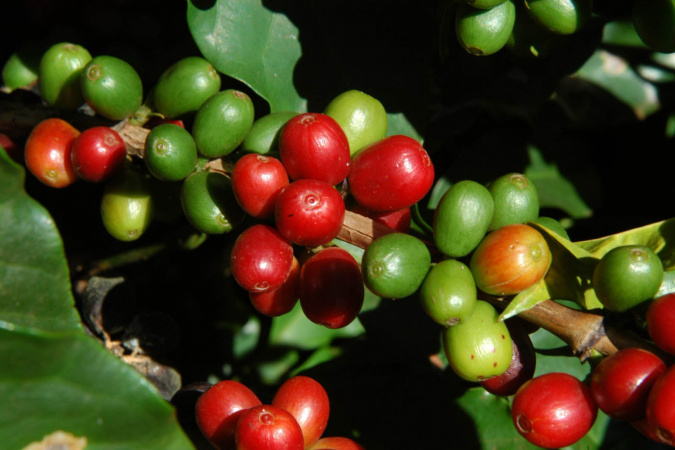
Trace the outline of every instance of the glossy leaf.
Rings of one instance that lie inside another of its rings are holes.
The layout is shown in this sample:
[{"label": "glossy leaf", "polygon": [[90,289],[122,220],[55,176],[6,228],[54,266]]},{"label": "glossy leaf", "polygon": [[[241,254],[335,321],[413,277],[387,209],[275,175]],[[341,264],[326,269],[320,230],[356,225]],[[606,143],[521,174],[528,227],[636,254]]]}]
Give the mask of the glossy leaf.
[{"label": "glossy leaf", "polygon": [[0,329],[0,354],[3,364],[0,392],[4,406],[0,412],[0,438],[5,448],[20,448],[58,430],[62,430],[87,440],[87,449],[122,448],[191,449],[192,445],[178,425],[172,407],[158,395],[153,386],[132,368],[107,351],[95,340],[79,331],[54,333],[23,327],[5,327]]},{"label": "glossy leaf", "polygon": [[0,150],[0,224],[0,305],[0,320],[6,327],[19,326],[48,331],[61,331],[81,329],[79,317],[75,310],[69,279],[69,273],[59,233],[48,211],[23,191],[25,176],[24,169],[12,161],[3,150]]},{"label": "glossy leaf", "polygon": [[539,199],[540,207],[556,208],[562,210],[575,219],[587,218],[592,215],[592,210],[583,200],[572,183],[561,174],[556,164],[546,162],[543,158],[540,151],[536,147],[530,146],[528,149],[530,163],[525,170],[525,175],[533,181],[537,188]]},{"label": "glossy leaf", "polygon": [[297,28],[284,14],[273,12],[264,7],[260,0],[215,0],[205,9],[201,8],[202,1],[188,1],[187,20],[192,36],[203,55],[219,71],[246,84],[270,104],[271,111],[289,111],[304,112],[306,108],[306,100],[300,97],[293,84],[293,70],[302,53]]}]

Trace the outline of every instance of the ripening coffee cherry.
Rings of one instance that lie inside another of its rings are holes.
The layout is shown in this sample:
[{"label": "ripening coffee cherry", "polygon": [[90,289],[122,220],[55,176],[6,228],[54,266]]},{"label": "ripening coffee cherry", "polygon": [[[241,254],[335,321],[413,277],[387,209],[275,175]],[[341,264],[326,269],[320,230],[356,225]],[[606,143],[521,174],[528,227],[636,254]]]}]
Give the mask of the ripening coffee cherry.
[{"label": "ripening coffee cherry", "polygon": [[67,122],[59,118],[47,118],[36,125],[31,131],[25,144],[24,157],[27,169],[40,181],[45,185],[56,188],[65,188],[79,179],[71,160],[71,150],[73,141],[80,135],[80,131]]},{"label": "ripening coffee cherry", "polygon": [[245,290],[251,292],[258,292],[273,291],[280,288],[288,278],[292,268],[294,255],[291,242],[284,238],[274,227],[263,224],[255,224],[241,232],[235,241],[230,254],[230,268],[235,281]]},{"label": "ripening coffee cherry", "polygon": [[155,86],[152,101],[157,111],[168,119],[180,118],[196,113],[205,101],[220,90],[221,84],[221,77],[217,70],[206,59],[196,56],[192,56],[181,59],[165,70],[160,76]]},{"label": "ripening coffee cherry", "polygon": [[510,365],[513,354],[512,340],[506,324],[498,319],[499,314],[493,306],[486,301],[478,300],[471,315],[461,323],[447,327],[442,329],[442,339],[443,349],[452,370],[460,377],[468,381],[477,382],[503,374]]},{"label": "ripening coffee cherry", "polygon": [[646,407],[650,389],[666,370],[666,365],[659,357],[648,351],[638,348],[623,348],[617,352],[602,359],[592,371],[590,383],[590,388],[595,402],[604,413],[617,420],[634,421],[640,420],[646,417]]},{"label": "ripening coffee cherry", "polygon": [[279,140],[279,147],[280,157],[289,175],[292,180],[307,179],[315,179],[334,185],[341,183],[348,175],[350,168],[350,159],[349,144],[347,137],[339,124],[330,116],[320,113],[304,113],[296,116],[287,121],[280,133]]},{"label": "ripening coffee cherry", "polygon": [[351,323],[358,315],[363,305],[364,299],[364,287],[360,269],[358,263],[349,252],[339,247],[334,246],[324,248],[311,256],[302,266],[300,276],[300,304],[305,315],[310,321],[331,329],[343,328]]},{"label": "ripening coffee cherry", "polygon": [[431,257],[429,250],[424,242],[412,235],[396,232],[378,237],[367,247],[362,256],[361,267],[365,284],[370,291],[381,297],[394,299],[407,297],[415,293],[422,284],[430,269]]},{"label": "ripening coffee cherry", "polygon": [[80,84],[85,101],[97,114],[114,121],[119,121],[133,114],[141,105],[143,98],[143,85],[140,77],[134,68],[127,62],[113,56],[102,55],[94,57],[84,68],[80,78]]},{"label": "ripening coffee cherry", "polygon": [[494,207],[494,200],[486,187],[474,181],[464,180],[454,184],[445,192],[435,210],[433,221],[433,232],[434,240],[438,248],[446,255],[453,258],[457,258],[465,256],[472,252],[484,237],[492,219]]},{"label": "ripening coffee cherry", "polygon": [[515,295],[531,287],[544,278],[552,262],[551,252],[545,239],[540,232],[528,225],[522,224],[512,224],[497,229],[488,233],[473,252],[469,264],[477,286],[480,290],[490,295],[501,296]]},{"label": "ripening coffee cherry", "polygon": [[622,245],[607,252],[597,263],[593,273],[592,286],[600,302],[610,311],[623,312],[651,299],[658,291],[662,283],[664,272],[662,263],[658,256],[649,247],[642,245]]},{"label": "ripening coffee cherry", "polygon": [[73,43],[64,42],[53,45],[44,53],[40,62],[38,81],[41,96],[48,104],[60,108],[74,110],[85,103],[80,84],[80,75],[86,65],[92,58],[88,50],[81,46]]},{"label": "ripening coffee cherry", "polygon": [[531,443],[538,446],[551,449],[565,447],[573,444],[583,437],[590,429],[594,423],[597,416],[597,407],[588,386],[570,374],[559,372],[551,372],[534,378],[523,385],[514,396],[511,408],[512,420],[518,432]]},{"label": "ripening coffee cherry", "polygon": [[388,118],[384,106],[375,98],[361,91],[355,90],[349,90],[332,99],[323,112],[337,121],[347,136],[351,155],[353,155],[361,149],[385,137],[388,126]]},{"label": "ripening coffee cherry", "polygon": [[262,404],[253,391],[242,383],[235,380],[221,380],[200,395],[195,405],[195,416],[197,424],[204,437],[210,441],[215,447],[221,450],[232,450],[236,449],[235,440],[235,430],[238,419],[248,409]]},{"label": "ripening coffee cherry", "polygon": [[352,158],[351,168],[348,177],[348,182],[350,193],[358,203],[371,210],[382,212],[399,210],[410,207],[425,197],[433,185],[434,179],[434,167],[430,157],[419,141],[404,135],[393,135],[382,139],[361,149]]},{"label": "ripening coffee cherry", "polygon": [[122,137],[114,129],[103,126],[96,126],[85,130],[71,143],[71,160],[73,168],[80,178],[89,182],[97,183],[108,179],[122,169],[127,159],[126,145]]},{"label": "ripening coffee cherry", "polygon": [[244,92],[233,89],[228,89],[219,92],[208,98],[200,107],[195,116],[192,128],[192,134],[200,154],[209,158],[216,158],[228,155],[234,151],[245,139],[254,122],[254,107],[251,98]]}]

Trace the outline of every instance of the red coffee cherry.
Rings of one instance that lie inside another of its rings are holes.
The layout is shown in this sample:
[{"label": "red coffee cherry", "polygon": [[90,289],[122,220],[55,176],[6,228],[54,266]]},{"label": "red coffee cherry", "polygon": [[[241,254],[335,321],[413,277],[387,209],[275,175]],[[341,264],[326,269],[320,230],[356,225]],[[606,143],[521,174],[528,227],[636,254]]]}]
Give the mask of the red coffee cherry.
[{"label": "red coffee cherry", "polygon": [[295,116],[286,123],[279,136],[279,148],[281,160],[286,168],[291,179],[296,180],[308,178],[320,180],[332,185],[340,184],[347,176],[350,169],[350,149],[347,137],[338,122],[326,114],[309,112]]},{"label": "red coffee cherry", "polygon": [[319,382],[308,376],[298,375],[287,380],[278,389],[272,401],[272,405],[280,407],[290,412],[297,420],[303,432],[305,447],[309,447],[319,439],[327,426],[330,409],[329,398],[327,392]]},{"label": "red coffee cherry", "polygon": [[293,245],[279,233],[274,227],[263,224],[255,224],[243,231],[236,239],[230,254],[230,264],[233,277],[242,288],[250,292],[256,292],[273,291],[281,287],[288,278],[293,264]]},{"label": "red coffee cherry", "polygon": [[57,118],[48,118],[37,124],[32,130],[25,144],[24,156],[27,169],[40,181],[46,185],[55,188],[63,188],[72,184],[79,178],[73,167],[71,159],[71,146],[76,137],[80,135],[80,131],[64,120]]},{"label": "red coffee cherry", "polygon": [[670,354],[675,355],[675,327],[672,325],[675,324],[675,293],[670,293],[657,298],[652,301],[647,310],[646,319],[647,331],[650,337],[659,348]]},{"label": "red coffee cherry", "polygon": [[284,238],[298,245],[312,247],[327,244],[337,236],[342,226],[345,212],[345,204],[340,192],[331,185],[323,181],[311,179],[301,179],[293,182],[281,190],[276,200],[275,219],[276,227]]},{"label": "red coffee cherry", "polygon": [[313,322],[332,329],[345,327],[355,319],[363,306],[365,290],[359,264],[349,252],[339,247],[327,247],[314,254],[302,265],[300,284],[300,304],[305,315]]},{"label": "red coffee cherry", "polygon": [[235,450],[235,427],[240,416],[248,409],[261,403],[257,396],[245,385],[235,380],[221,380],[199,396],[195,406],[195,414],[197,425],[204,436],[217,448],[224,450]]},{"label": "red coffee cherry", "polygon": [[270,156],[255,154],[246,154],[237,160],[232,172],[232,186],[236,200],[245,212],[251,216],[260,219],[266,219],[274,216],[275,203],[280,191],[290,183],[286,170],[280,160]]},{"label": "red coffee cherry", "polygon": [[663,375],[656,381],[649,394],[646,412],[647,419],[649,423],[649,427],[653,430],[659,441],[666,443],[671,446],[675,446],[675,365],[671,365]]},{"label": "red coffee cherry", "polygon": [[107,180],[124,166],[127,156],[125,143],[122,137],[113,129],[103,126],[97,126],[85,130],[72,142],[71,151],[71,160],[73,168],[80,178],[86,181],[95,183]]},{"label": "red coffee cherry", "polygon": [[298,301],[300,293],[300,266],[298,261],[294,256],[291,270],[287,279],[279,288],[272,291],[254,292],[249,292],[249,298],[254,308],[260,313],[269,317],[275,317],[280,316],[289,312],[294,308]]},{"label": "red coffee cherry", "polygon": [[624,348],[613,354],[603,358],[593,370],[590,382],[590,388],[594,399],[599,408],[609,416],[619,420],[636,421],[646,417],[646,405],[650,390],[656,381],[666,370],[666,365],[660,358],[649,351],[637,348]]},{"label": "red coffee cherry", "polygon": [[434,182],[434,167],[430,157],[419,141],[404,135],[393,135],[380,140],[360,150],[353,156],[348,181],[350,193],[358,203],[369,209],[376,211],[394,211],[410,207],[419,201],[428,193]]},{"label": "red coffee cherry", "polygon": [[512,419],[517,430],[523,437],[533,444],[546,448],[557,448],[569,446],[581,439],[589,430],[597,418],[597,406],[594,402],[588,386],[570,374],[559,372],[552,372],[534,378],[523,385],[514,396],[511,409]]},{"label": "red coffee cherry", "polygon": [[248,409],[239,417],[235,430],[236,450],[259,450],[264,449],[287,450],[304,450],[304,442],[302,429],[293,415],[284,409],[273,405],[258,405]]}]

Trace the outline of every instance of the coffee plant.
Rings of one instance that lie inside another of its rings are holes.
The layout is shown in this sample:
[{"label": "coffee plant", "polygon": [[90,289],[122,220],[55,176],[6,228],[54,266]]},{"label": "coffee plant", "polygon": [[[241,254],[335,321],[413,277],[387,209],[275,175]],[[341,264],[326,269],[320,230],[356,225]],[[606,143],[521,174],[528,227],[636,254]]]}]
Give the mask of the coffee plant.
[{"label": "coffee plant", "polygon": [[670,202],[675,121],[675,0],[465,0],[328,2],[257,0],[119,0],[104,2],[28,0],[5,4],[0,97],[0,446],[4,449],[66,448],[233,449],[655,449],[675,446],[675,213]]}]

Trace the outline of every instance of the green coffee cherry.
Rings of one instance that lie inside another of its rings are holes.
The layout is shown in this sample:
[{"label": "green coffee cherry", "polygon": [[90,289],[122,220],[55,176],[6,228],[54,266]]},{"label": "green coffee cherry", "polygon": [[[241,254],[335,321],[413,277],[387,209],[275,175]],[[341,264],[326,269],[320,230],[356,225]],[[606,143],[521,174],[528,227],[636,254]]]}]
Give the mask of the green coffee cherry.
[{"label": "green coffee cherry", "polygon": [[623,312],[651,299],[658,292],[664,277],[664,271],[662,263],[658,256],[649,247],[641,245],[624,245],[612,249],[603,256],[594,269],[592,280],[592,286],[600,302],[610,311]]},{"label": "green coffee cherry", "polygon": [[159,78],[154,88],[152,101],[157,112],[170,119],[187,116],[195,113],[205,101],[220,90],[221,84],[221,77],[217,70],[203,57],[191,56],[180,60],[165,70]]},{"label": "green coffee cherry", "polygon": [[461,46],[469,53],[480,56],[493,54],[503,48],[511,34],[515,22],[516,12],[513,0],[507,0],[501,4],[490,9],[479,9],[462,2],[458,5],[455,20],[456,36]]},{"label": "green coffee cherry", "polygon": [[221,234],[230,232],[241,224],[245,218],[245,214],[237,202],[232,189],[231,179],[220,172],[198,171],[188,176],[183,182],[180,197],[185,216],[195,229],[205,234]]},{"label": "green coffee cherry", "polygon": [[436,245],[445,255],[456,258],[468,255],[479,243],[483,238],[492,219],[494,204],[493,198],[487,188],[479,183],[469,180],[463,180],[452,185],[441,199],[435,211],[433,223],[433,234]]},{"label": "green coffee cherry", "polygon": [[166,181],[178,181],[184,179],[195,170],[198,160],[198,156],[195,142],[191,134],[181,126],[171,123],[166,123],[154,127],[147,136],[145,144],[144,161],[150,173],[158,179]]},{"label": "green coffee cherry", "polygon": [[88,50],[79,45],[71,43],[60,43],[52,46],[45,52],[40,61],[38,79],[40,93],[47,104],[60,108],[74,110],[81,106],[85,103],[80,84],[80,75],[86,65],[92,58]]},{"label": "green coffee cherry", "polygon": [[538,192],[535,185],[525,175],[518,173],[510,173],[501,176],[489,183],[487,187],[493,197],[494,203],[494,212],[488,230],[493,230],[510,224],[523,223],[536,220],[539,215],[539,203]]},{"label": "green coffee cherry", "polygon": [[192,134],[197,145],[197,149],[201,155],[211,158],[215,158],[225,156],[233,152],[246,138],[254,122],[255,116],[254,108],[251,98],[245,93],[231,88],[220,92],[209,98],[197,111],[192,128]]},{"label": "green coffee cherry", "polygon": [[298,114],[291,111],[281,111],[267,114],[254,121],[250,130],[242,144],[242,150],[247,153],[256,153],[266,155],[279,153],[278,144],[278,138],[282,128],[291,118]]},{"label": "green coffee cherry", "polygon": [[490,9],[500,5],[506,1],[504,0],[465,0],[467,4],[475,8],[482,9]]},{"label": "green coffee cherry", "polygon": [[402,233],[391,233],[375,239],[364,252],[361,265],[366,287],[378,296],[386,298],[401,298],[409,296],[417,291],[430,268],[431,258],[429,250],[421,240],[411,235]]},{"label": "green coffee cherry", "polygon": [[578,32],[588,21],[592,14],[592,0],[525,0],[524,3],[529,14],[533,19],[552,32],[563,35],[568,35]]},{"label": "green coffee cherry", "polygon": [[458,376],[468,381],[477,382],[504,373],[509,366],[513,355],[512,340],[506,324],[498,319],[499,314],[492,305],[482,300],[478,300],[471,315],[462,323],[445,328],[442,332],[442,340],[443,348],[450,366]]},{"label": "green coffee cherry", "polygon": [[148,176],[137,170],[125,169],[107,182],[104,188],[101,204],[101,214],[103,225],[112,237],[122,241],[133,241],[141,237],[152,222],[154,208]]},{"label": "green coffee cherry", "polygon": [[9,57],[2,69],[2,83],[10,92],[15,89],[23,88],[24,89],[31,89],[38,81],[38,76],[40,60],[44,51],[41,45],[34,43],[28,43],[20,48]]},{"label": "green coffee cherry", "polygon": [[349,90],[335,97],[325,108],[324,113],[331,117],[341,126],[347,137],[350,148],[350,154],[353,155],[362,148],[385,137],[388,126],[388,118],[384,106],[375,98],[363,92],[356,90]]},{"label": "green coffee cherry", "polygon": [[641,40],[649,47],[657,52],[670,53],[675,52],[675,0],[634,0],[631,16],[636,31]]},{"label": "green coffee cherry", "polygon": [[420,297],[422,308],[434,321],[443,326],[453,326],[465,322],[473,312],[477,299],[477,290],[473,276],[468,266],[459,261],[453,259],[449,259],[440,262],[432,267],[428,273],[420,289]]},{"label": "green coffee cherry", "polygon": [[124,60],[109,55],[101,55],[93,58],[86,66],[82,72],[81,79],[81,87],[84,98],[89,106],[98,114],[108,119],[116,121],[121,120],[133,114],[140,107],[143,100],[143,86],[140,77],[134,68]]}]

